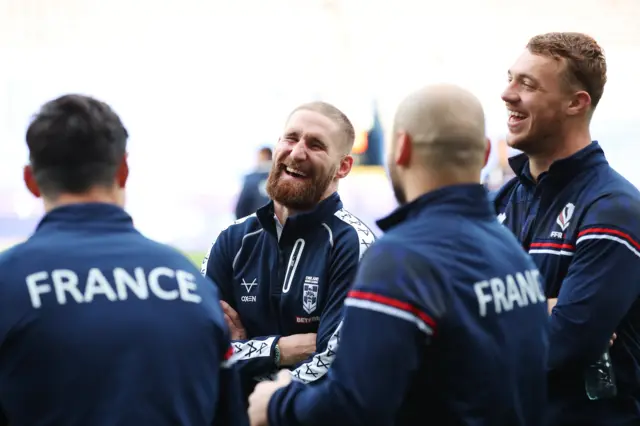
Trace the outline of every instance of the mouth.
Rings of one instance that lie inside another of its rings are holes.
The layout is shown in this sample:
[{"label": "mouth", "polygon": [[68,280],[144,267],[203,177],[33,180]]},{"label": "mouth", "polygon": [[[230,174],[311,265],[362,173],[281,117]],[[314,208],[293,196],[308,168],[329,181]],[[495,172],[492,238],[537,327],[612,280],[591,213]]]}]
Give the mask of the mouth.
[{"label": "mouth", "polygon": [[295,168],[287,166],[283,166],[284,175],[285,174],[296,179],[305,179],[308,177],[307,174]]},{"label": "mouth", "polygon": [[520,123],[525,120],[525,119],[529,117],[525,114],[517,111],[509,110],[508,111],[508,124],[511,125],[516,125]]}]

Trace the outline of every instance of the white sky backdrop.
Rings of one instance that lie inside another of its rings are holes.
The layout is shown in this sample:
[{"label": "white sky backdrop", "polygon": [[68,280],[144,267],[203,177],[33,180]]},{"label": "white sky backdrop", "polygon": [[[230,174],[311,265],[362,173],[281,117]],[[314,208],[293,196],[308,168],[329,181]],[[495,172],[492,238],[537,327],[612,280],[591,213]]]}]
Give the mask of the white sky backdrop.
[{"label": "white sky backdrop", "polygon": [[[41,103],[68,91],[92,94],[110,103],[121,116],[131,135],[131,176],[130,210],[155,236],[166,232],[167,215],[180,214],[195,224],[189,235],[201,232],[197,224],[213,221],[226,222],[242,174],[253,166],[255,147],[275,141],[288,111],[297,103],[320,97],[342,107],[360,127],[367,126],[372,100],[377,99],[387,125],[398,101],[413,88],[439,81],[456,82],[474,91],[484,103],[491,137],[503,134],[505,114],[500,98],[507,70],[532,34],[555,30],[572,30],[590,33],[604,46],[608,56],[610,81],[594,119],[594,136],[601,139],[613,164],[639,186],[640,176],[635,160],[640,134],[638,74],[640,55],[640,0],[539,0],[534,3],[515,0],[418,1],[407,0],[0,0],[0,188],[10,189],[13,207],[29,211],[30,198],[22,189],[20,169],[26,158],[23,138],[28,119]],[[186,200],[200,195],[221,200],[222,210],[214,219],[195,213]]]}]

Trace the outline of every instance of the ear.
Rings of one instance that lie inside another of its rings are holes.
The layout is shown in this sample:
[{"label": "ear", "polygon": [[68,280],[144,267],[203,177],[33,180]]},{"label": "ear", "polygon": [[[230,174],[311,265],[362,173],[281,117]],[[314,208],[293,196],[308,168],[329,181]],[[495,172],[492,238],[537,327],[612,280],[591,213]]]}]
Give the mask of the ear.
[{"label": "ear", "polygon": [[409,134],[403,131],[398,133],[396,142],[395,146],[394,157],[394,162],[399,166],[405,167],[409,165],[411,159],[412,153],[412,147],[411,138]]},{"label": "ear", "polygon": [[25,184],[27,188],[36,198],[40,198],[41,194],[33,173],[33,171],[30,165],[25,165],[23,172],[23,177]]},{"label": "ear", "polygon": [[591,99],[589,94],[585,91],[580,91],[575,93],[571,101],[567,110],[567,115],[574,116],[584,114],[588,112],[591,106]]},{"label": "ear", "polygon": [[118,169],[116,176],[119,188],[125,188],[128,179],[129,173],[129,169],[127,159],[128,154],[125,154]]},{"label": "ear", "polygon": [[486,140],[487,144],[485,156],[484,163],[483,167],[486,167],[487,164],[490,156],[492,147],[491,141],[488,137]]},{"label": "ear", "polygon": [[351,155],[347,155],[341,160],[340,165],[336,174],[336,178],[341,179],[346,177],[350,172],[352,168],[354,159]]}]

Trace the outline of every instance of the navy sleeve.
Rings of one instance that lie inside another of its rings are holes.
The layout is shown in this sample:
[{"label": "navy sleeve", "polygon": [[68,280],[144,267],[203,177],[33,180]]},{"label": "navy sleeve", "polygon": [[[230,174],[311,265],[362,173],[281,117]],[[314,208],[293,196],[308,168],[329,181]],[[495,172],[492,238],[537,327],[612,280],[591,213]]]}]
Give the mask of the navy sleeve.
[{"label": "navy sleeve", "polygon": [[253,187],[254,185],[249,175],[244,178],[243,186],[237,200],[235,210],[236,219],[239,219],[254,213],[254,211],[251,211],[254,204],[253,199],[255,195],[254,192],[255,192]]},{"label": "navy sleeve", "polygon": [[220,379],[218,393],[219,397],[215,419],[215,425],[249,426],[249,422],[244,399],[244,395],[237,366],[237,357],[234,353],[232,346],[228,345],[224,355],[220,370]]},{"label": "navy sleeve", "polygon": [[233,255],[231,254],[233,250],[228,229],[224,229],[220,234],[209,250],[208,254],[204,257],[200,271],[202,275],[209,278],[215,283],[219,290],[221,299],[226,302],[235,309],[235,303],[232,290],[233,274]]},{"label": "navy sleeve", "polygon": [[555,370],[569,365],[588,364],[596,360],[605,350],[612,335],[635,301],[640,295],[640,235],[640,201],[610,196],[596,201],[587,211],[581,223],[576,242],[575,252],[566,277],[562,283],[557,302],[550,317],[550,339],[549,370]]},{"label": "navy sleeve", "polygon": [[[232,308],[237,309],[232,288],[233,278],[233,251],[229,231],[224,229],[220,234],[202,263],[201,273],[212,280],[217,286],[220,291],[221,299],[228,303]],[[238,368],[243,378],[252,378],[272,373],[275,369],[275,347],[280,337],[279,335],[254,337],[248,340],[236,340],[232,341],[233,348],[238,357]]]},{"label": "navy sleeve", "polygon": [[370,426],[390,426],[394,424],[412,379],[420,367],[425,351],[437,331],[437,323],[444,313],[444,301],[436,275],[428,265],[397,245],[375,243],[365,255],[353,287],[346,300],[344,321],[339,332],[340,348],[325,380],[310,387],[295,381],[275,393],[269,402],[268,415],[270,426],[319,425],[335,425],[342,424]]},{"label": "navy sleeve", "polygon": [[336,238],[331,261],[329,274],[330,280],[329,284],[330,292],[327,303],[321,315],[316,342],[316,353],[310,358],[299,364],[292,372],[293,378],[306,383],[314,382],[324,377],[333,362],[338,345],[339,325],[342,319],[343,307],[344,302],[355,278],[360,260],[368,247],[375,239],[373,232],[356,232],[354,228],[350,228],[343,238]]}]

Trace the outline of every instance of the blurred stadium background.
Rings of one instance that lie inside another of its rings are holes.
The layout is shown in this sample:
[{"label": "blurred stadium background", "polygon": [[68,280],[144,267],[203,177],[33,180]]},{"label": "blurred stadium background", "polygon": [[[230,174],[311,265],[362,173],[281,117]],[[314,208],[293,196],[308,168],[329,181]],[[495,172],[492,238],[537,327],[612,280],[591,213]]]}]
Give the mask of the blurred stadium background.
[{"label": "blurred stadium background", "polygon": [[73,92],[93,95],[113,105],[130,132],[131,175],[127,207],[139,228],[148,236],[178,246],[198,263],[217,233],[234,219],[232,212],[243,174],[253,169],[255,149],[275,142],[287,113],[297,104],[314,99],[330,101],[347,112],[358,129],[360,165],[343,183],[340,191],[347,207],[375,229],[374,220],[396,206],[381,164],[377,139],[387,133],[397,101],[413,88],[438,81],[455,82],[472,90],[482,101],[486,110],[488,131],[495,149],[485,175],[488,186],[498,186],[508,175],[504,161],[509,154],[503,143],[506,115],[500,97],[508,69],[532,34],[550,31],[581,31],[593,35],[607,51],[610,78],[593,123],[593,136],[601,142],[612,165],[638,186],[640,174],[635,155],[640,137],[640,114],[638,107],[637,60],[640,56],[640,0],[538,0],[534,5],[516,0],[385,1],[373,0],[0,0],[0,247],[7,247],[28,236],[42,215],[40,204],[23,189],[21,168],[28,158],[23,136],[31,115],[46,101],[64,93]]}]

